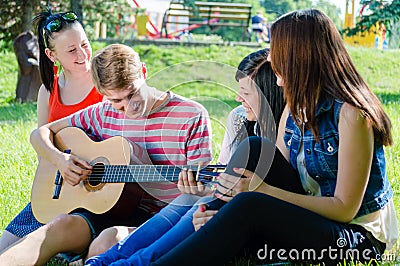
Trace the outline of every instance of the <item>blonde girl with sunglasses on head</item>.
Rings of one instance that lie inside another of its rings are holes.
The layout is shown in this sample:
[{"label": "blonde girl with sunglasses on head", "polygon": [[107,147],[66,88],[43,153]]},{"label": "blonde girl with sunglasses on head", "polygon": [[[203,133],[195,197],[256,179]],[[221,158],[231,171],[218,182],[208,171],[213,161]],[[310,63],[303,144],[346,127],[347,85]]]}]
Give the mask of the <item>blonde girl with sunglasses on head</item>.
[{"label": "blonde girl with sunglasses on head", "polygon": [[[38,38],[40,54],[39,66],[41,78],[43,83],[39,90],[37,105],[38,127],[67,116],[79,110],[103,100],[103,96],[96,91],[91,78],[90,69],[90,61],[92,54],[92,49],[85,32],[75,12],[71,11],[54,14],[49,11],[41,13],[34,18],[34,22]],[[32,212],[31,204],[29,202],[26,207],[14,218],[6,228],[3,233],[0,240],[0,252],[6,249],[21,238],[34,231],[43,225],[36,220]],[[60,71],[56,64],[60,66]]]}]

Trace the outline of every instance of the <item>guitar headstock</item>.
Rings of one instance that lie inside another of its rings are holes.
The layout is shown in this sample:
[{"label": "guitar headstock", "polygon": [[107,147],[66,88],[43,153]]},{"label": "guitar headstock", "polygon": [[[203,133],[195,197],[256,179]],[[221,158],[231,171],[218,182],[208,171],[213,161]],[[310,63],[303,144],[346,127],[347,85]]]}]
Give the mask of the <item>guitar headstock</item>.
[{"label": "guitar headstock", "polygon": [[196,173],[196,181],[199,181],[205,184],[212,182],[216,182],[216,177],[220,175],[219,174],[224,172],[226,168],[226,165],[209,165],[199,169]]}]

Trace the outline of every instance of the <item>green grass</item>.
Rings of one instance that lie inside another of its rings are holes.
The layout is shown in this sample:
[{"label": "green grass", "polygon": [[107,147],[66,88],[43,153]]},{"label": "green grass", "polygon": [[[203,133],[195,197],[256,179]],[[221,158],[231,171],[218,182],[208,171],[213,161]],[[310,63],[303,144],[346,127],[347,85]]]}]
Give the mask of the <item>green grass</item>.
[{"label": "green grass", "polygon": [[[172,88],[171,90],[187,97],[197,100],[206,106],[210,114],[213,130],[213,151],[215,159],[219,153],[219,147],[223,138],[224,126],[227,113],[237,104],[234,100],[236,85],[232,72],[242,58],[254,49],[239,47],[175,47],[135,46],[135,50],[141,55],[142,61],[146,62],[149,72],[149,84],[162,89]],[[36,155],[29,142],[29,134],[36,126],[37,120],[35,103],[23,104],[13,103],[18,70],[15,56],[12,51],[0,51],[0,117],[0,204],[2,211],[0,222],[0,234],[11,220],[26,204],[29,200],[31,187],[37,164]],[[400,51],[380,51],[372,49],[348,48],[358,70],[381,100],[392,121],[393,126],[394,146],[386,148],[387,168],[389,177],[395,193],[394,198],[396,209],[400,209],[400,149]],[[205,65],[200,62],[185,63],[183,68],[180,63],[195,60],[208,60],[219,63],[209,63]],[[400,255],[400,248],[398,244],[391,252]],[[101,48],[104,44],[94,43],[95,49]],[[243,265],[248,263],[238,263]]]}]

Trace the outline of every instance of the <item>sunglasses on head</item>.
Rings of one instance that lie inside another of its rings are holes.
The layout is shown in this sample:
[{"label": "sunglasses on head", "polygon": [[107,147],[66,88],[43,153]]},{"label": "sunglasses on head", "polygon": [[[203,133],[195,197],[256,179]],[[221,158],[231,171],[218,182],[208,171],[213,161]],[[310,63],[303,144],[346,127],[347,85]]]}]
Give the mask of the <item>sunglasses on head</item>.
[{"label": "sunglasses on head", "polygon": [[62,25],[62,20],[66,22],[73,22],[77,20],[78,20],[78,18],[77,14],[73,11],[69,11],[69,12],[62,13],[49,16],[47,19],[43,28],[43,38],[45,43],[45,47],[48,47],[45,36],[45,30],[47,30],[50,32],[57,32],[61,29]]}]

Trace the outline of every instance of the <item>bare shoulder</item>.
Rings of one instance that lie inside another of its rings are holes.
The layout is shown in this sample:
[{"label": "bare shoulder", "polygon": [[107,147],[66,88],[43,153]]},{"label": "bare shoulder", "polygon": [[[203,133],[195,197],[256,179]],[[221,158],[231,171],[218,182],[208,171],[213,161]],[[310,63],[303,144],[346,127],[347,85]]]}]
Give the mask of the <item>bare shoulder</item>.
[{"label": "bare shoulder", "polygon": [[360,109],[353,106],[347,103],[344,103],[340,113],[340,117],[339,121],[343,123],[355,125],[369,125],[368,120]]},{"label": "bare shoulder", "polygon": [[340,113],[339,124],[339,131],[341,131],[348,134],[359,134],[362,132],[369,132],[372,128],[372,124],[371,124],[369,119],[363,114],[362,110],[351,105],[347,103],[344,103]]},{"label": "bare shoulder", "polygon": [[50,96],[50,92],[46,89],[44,85],[42,84],[39,89],[38,96],[39,97],[43,99],[47,99],[48,100]]}]

